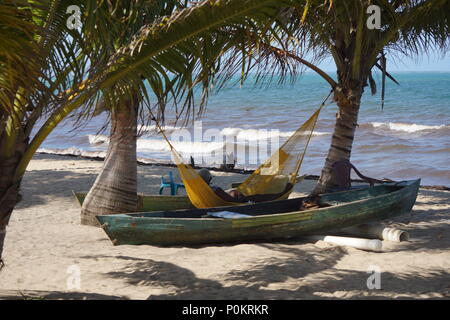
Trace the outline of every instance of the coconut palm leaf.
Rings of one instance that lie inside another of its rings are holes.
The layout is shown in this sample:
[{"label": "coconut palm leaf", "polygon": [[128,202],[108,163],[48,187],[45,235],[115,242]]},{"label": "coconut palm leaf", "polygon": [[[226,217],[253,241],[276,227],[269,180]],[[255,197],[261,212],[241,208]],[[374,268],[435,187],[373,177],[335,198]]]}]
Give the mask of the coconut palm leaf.
[{"label": "coconut palm leaf", "polygon": [[[337,85],[334,91],[334,99],[340,107],[330,148],[318,187],[315,191],[319,193],[325,191],[333,185],[331,165],[336,161],[349,159],[356,127],[358,121],[357,117],[364,88],[369,84],[375,90],[375,83],[371,77],[374,68],[382,71],[382,103],[384,107],[385,87],[385,78],[394,79],[379,60],[383,52],[390,61],[397,56],[412,57],[435,50],[447,52],[450,42],[450,2],[446,0],[392,0],[354,1],[336,0],[332,1],[313,0],[297,4],[293,10],[286,10],[286,23],[282,30],[288,29],[288,36],[284,37],[285,44],[284,49],[294,53],[298,50],[298,57],[307,54],[320,61],[323,57],[330,57],[335,61],[337,72]],[[369,5],[377,5],[381,10],[381,29],[371,29],[367,27],[367,9]]]},{"label": "coconut palm leaf", "polygon": [[[193,88],[196,83],[206,83],[211,74],[205,71],[214,68],[210,60],[202,60],[196,57],[192,60],[193,40],[197,41],[214,29],[219,29],[225,26],[239,25],[240,21],[250,20],[263,21],[275,15],[279,9],[293,3],[292,1],[258,0],[227,0],[225,1],[203,1],[186,7],[176,6],[178,10],[171,15],[145,25],[141,28],[128,45],[114,44],[116,53],[107,61],[105,69],[104,60],[100,63],[92,59],[106,53],[108,40],[102,44],[88,46],[81,41],[82,52],[86,52],[87,60],[90,64],[88,75],[89,80],[81,85],[71,87],[69,92],[60,96],[58,107],[50,114],[47,120],[31,141],[25,156],[18,168],[17,175],[23,174],[26,164],[42,142],[56,125],[69,114],[81,107],[88,111],[94,111],[96,102],[106,98],[106,102],[119,105],[118,101],[130,96],[130,92],[136,92],[137,88],[146,89],[145,80],[151,82],[150,87],[158,88],[151,93],[175,93],[178,98],[184,95],[185,112],[193,105]],[[83,10],[88,10],[86,14],[86,26],[93,14],[100,14],[99,9],[92,2],[78,3]],[[178,63],[172,61],[188,61],[192,59],[191,63],[185,63],[181,71]],[[166,99],[163,94],[159,94],[159,102]],[[170,73],[179,74],[177,78],[169,77]],[[73,32],[72,39],[81,39]],[[157,67],[165,64],[163,71]],[[205,85],[204,97],[208,90]],[[104,26],[98,29],[106,31]],[[115,32],[122,32],[119,27]],[[146,93],[143,97],[151,95]],[[116,8],[116,12],[122,11]]]},{"label": "coconut palm leaf", "polygon": [[61,1],[5,1],[0,4],[1,25],[0,76],[0,108],[2,115],[0,126],[0,150],[5,157],[14,154],[14,146],[17,139],[22,139],[20,135],[27,136],[39,116],[48,112],[58,104],[60,95],[81,79],[83,60],[75,58],[79,49],[74,42],[68,38],[69,31],[66,27],[66,16],[62,13],[67,6],[67,2]]}]

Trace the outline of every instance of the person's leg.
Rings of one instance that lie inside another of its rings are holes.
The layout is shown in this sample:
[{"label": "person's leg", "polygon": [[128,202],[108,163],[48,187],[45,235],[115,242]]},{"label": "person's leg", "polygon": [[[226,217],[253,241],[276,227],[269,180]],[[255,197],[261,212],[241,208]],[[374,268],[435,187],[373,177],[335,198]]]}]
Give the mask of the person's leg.
[{"label": "person's leg", "polygon": [[231,189],[233,190],[228,191],[228,194],[232,197],[238,201],[243,201],[248,199],[239,191],[235,189]]}]

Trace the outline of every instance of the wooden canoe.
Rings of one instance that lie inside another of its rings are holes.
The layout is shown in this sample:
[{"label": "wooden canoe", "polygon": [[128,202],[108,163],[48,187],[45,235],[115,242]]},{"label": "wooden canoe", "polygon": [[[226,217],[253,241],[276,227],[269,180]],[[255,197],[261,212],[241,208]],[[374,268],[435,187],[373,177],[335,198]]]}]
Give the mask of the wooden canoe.
[{"label": "wooden canoe", "polygon": [[[162,211],[171,210],[187,209],[191,209],[195,208],[192,204],[187,196],[181,196],[159,195],[139,195],[140,199],[138,212]],[[88,193],[78,192],[72,191],[75,197],[77,202],[81,207],[85,198]]]},{"label": "wooden canoe", "polygon": [[[312,234],[388,218],[410,212],[416,200],[420,183],[419,179],[394,183],[388,183],[372,187],[334,193],[322,194],[320,200],[321,208],[308,210],[298,211],[304,198],[298,198],[238,206],[203,209],[191,209],[127,214],[105,215],[100,215],[96,217],[114,245],[131,244],[135,245],[144,244],[167,246],[172,245],[194,245],[212,243],[220,243],[289,238]],[[223,218],[209,217],[207,213],[228,211],[249,215],[251,217],[229,219]]]}]

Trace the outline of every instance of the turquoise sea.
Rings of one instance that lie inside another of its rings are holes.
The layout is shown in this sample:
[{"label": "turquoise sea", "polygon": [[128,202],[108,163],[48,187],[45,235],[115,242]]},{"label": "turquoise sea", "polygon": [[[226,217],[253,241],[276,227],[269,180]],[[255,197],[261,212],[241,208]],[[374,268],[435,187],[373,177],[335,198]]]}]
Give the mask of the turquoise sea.
[{"label": "turquoise sea", "polygon": [[[401,72],[393,74],[400,83],[400,87],[388,80],[384,110],[381,109],[380,94],[371,97],[370,89],[366,88],[359,116],[359,123],[352,153],[352,161],[361,172],[372,177],[399,180],[421,177],[424,185],[450,185],[450,72]],[[258,145],[282,142],[312,114],[329,92],[329,86],[316,74],[304,73],[293,83],[278,84],[275,80],[269,85],[254,85],[252,78],[242,86],[235,85],[224,88],[210,97],[206,110],[201,119],[201,130],[197,127],[197,138],[195,142],[188,141],[178,142],[175,147],[188,159],[191,154],[198,165],[205,159],[204,154],[221,150],[227,143],[247,145],[247,152],[236,155],[238,168],[253,169],[265,156],[261,154],[257,156]],[[71,132],[73,122],[69,120],[61,124],[42,145],[40,151],[65,154],[102,154],[106,149],[108,132],[99,132],[98,128],[104,124],[105,117],[100,115],[85,126]],[[330,143],[337,107],[331,103],[321,113],[301,170],[301,174],[320,174]],[[170,154],[166,143],[155,132],[151,126],[147,126],[138,141],[138,157],[161,162],[170,161]],[[167,126],[168,136],[179,136],[181,128],[172,125],[173,112],[169,108]],[[215,137],[215,141],[207,135],[210,128],[222,135],[224,139]],[[216,164],[205,161],[204,165],[212,166]],[[190,125],[187,129],[193,135],[193,129]],[[377,83],[380,89],[381,82],[378,76]]]}]

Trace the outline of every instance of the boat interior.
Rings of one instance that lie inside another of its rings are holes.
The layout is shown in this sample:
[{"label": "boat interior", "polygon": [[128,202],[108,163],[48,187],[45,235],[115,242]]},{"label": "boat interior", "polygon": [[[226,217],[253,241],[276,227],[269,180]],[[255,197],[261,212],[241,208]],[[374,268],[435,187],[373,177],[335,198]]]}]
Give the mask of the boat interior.
[{"label": "boat interior", "polygon": [[[390,193],[396,191],[405,187],[405,185],[399,185],[385,184],[375,186],[344,191],[333,193],[323,194],[318,197],[302,197],[275,201],[247,204],[236,206],[219,207],[203,209],[186,209],[170,211],[165,211],[143,212],[130,214],[126,214],[127,216],[140,217],[178,218],[211,218],[207,213],[214,212],[220,212],[225,211],[253,216],[277,214],[299,211],[318,208],[334,206],[347,203],[370,198]],[[308,208],[307,204],[312,202],[314,205]]]}]

